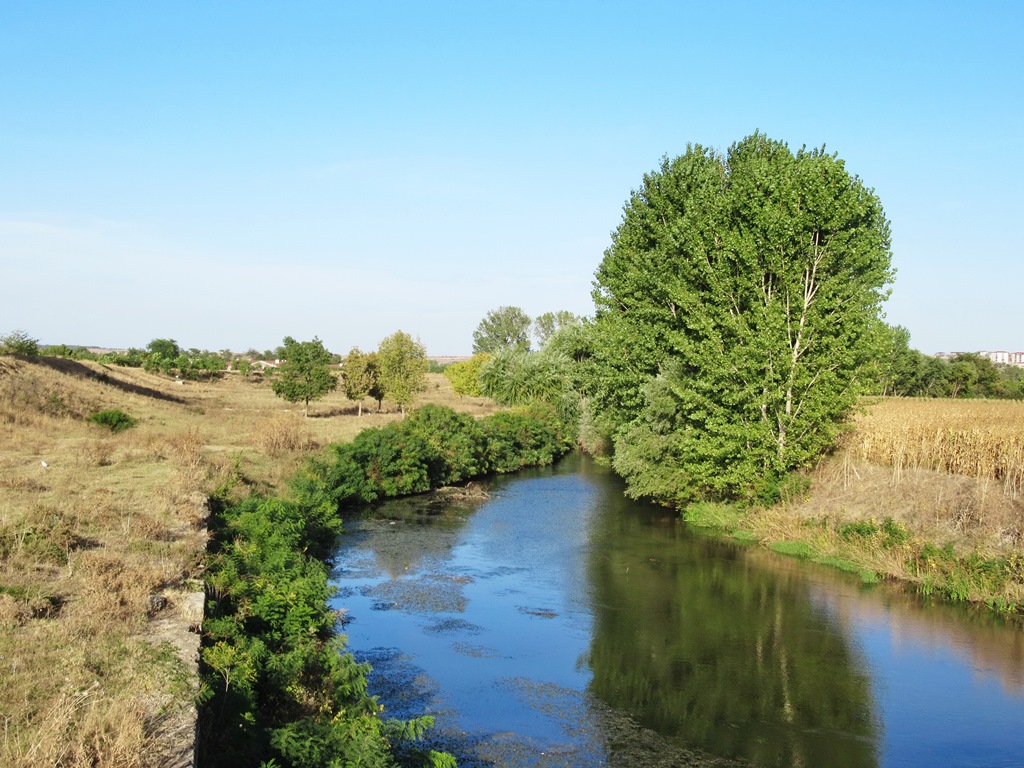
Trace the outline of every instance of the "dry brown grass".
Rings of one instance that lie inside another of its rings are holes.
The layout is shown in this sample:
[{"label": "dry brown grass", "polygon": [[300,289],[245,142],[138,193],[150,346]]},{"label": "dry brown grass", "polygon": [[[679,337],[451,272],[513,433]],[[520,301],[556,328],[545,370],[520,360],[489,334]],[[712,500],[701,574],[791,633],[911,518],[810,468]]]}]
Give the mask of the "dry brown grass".
[{"label": "dry brown grass", "polygon": [[[143,371],[52,359],[29,361],[0,356],[0,728],[0,766],[153,766],[167,763],[167,747],[156,734],[189,729],[171,722],[165,713],[185,709],[191,700],[184,663],[167,649],[175,644],[194,657],[183,612],[185,597],[201,577],[205,540],[206,498],[213,487],[243,476],[247,486],[270,492],[280,490],[314,446],[349,440],[362,430],[402,418],[393,405],[378,414],[374,402],[357,418],[357,406],[337,391],[311,406],[310,417],[273,395],[268,383],[234,374],[219,381],[178,383]],[[431,375],[421,402],[437,402],[478,416],[497,409],[485,399],[458,398],[443,375]],[[89,413],[117,407],[138,420],[136,427],[116,435],[86,420]],[[163,595],[169,606],[154,611],[151,595]]]},{"label": "dry brown grass", "polygon": [[1008,497],[1018,498],[1024,490],[1024,402],[1010,401],[935,400],[888,398],[875,403],[858,421],[848,447],[863,460],[893,468],[896,483],[906,469],[922,469],[969,477],[982,481],[994,482]]},{"label": "dry brown grass", "polygon": [[858,418],[837,454],[820,464],[814,474],[811,495],[789,506],[805,517],[830,517],[839,521],[892,518],[930,541],[954,545],[959,551],[1006,552],[1024,547],[1024,497],[1021,493],[1024,474],[1024,403],[1009,401],[980,401],[889,398],[872,402]]}]

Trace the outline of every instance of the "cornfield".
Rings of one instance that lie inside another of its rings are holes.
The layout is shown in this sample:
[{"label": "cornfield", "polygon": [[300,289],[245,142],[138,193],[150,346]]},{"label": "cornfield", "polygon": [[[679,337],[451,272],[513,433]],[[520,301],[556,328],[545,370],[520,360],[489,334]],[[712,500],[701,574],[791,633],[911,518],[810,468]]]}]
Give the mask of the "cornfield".
[{"label": "cornfield", "polygon": [[1006,496],[1016,500],[1024,491],[1024,401],[944,400],[889,398],[873,404],[856,420],[856,428],[849,436],[848,449],[864,461],[892,467],[897,480],[905,469],[924,469],[999,483]]}]

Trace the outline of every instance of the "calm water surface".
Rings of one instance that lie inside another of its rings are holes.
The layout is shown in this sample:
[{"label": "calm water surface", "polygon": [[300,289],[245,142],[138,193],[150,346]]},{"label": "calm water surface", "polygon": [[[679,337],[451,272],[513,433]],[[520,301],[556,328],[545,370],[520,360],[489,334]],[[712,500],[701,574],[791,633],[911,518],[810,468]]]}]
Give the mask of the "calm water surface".
[{"label": "calm water surface", "polygon": [[837,766],[1024,766],[1024,632],[994,619],[945,606],[929,606],[897,589],[863,587],[852,577],[697,533],[664,510],[626,500],[619,480],[587,459],[572,457],[555,468],[492,481],[487,500],[410,499],[377,508],[371,517],[348,522],[334,579],[339,591],[334,606],[348,610],[349,649],[374,667],[371,684],[392,717],[430,713],[436,717],[434,745],[456,753],[460,766]]}]

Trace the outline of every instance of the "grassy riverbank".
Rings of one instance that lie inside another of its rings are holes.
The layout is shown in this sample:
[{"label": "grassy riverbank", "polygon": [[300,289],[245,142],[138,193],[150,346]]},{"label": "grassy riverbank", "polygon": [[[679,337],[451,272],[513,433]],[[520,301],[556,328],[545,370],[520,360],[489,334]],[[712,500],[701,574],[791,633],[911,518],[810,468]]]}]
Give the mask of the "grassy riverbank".
[{"label": "grassy riverbank", "polygon": [[[349,440],[363,429],[401,420],[397,409],[356,417],[356,405],[336,392],[314,405],[310,419],[274,396],[267,385],[234,373],[210,382],[179,382],[143,371],[54,358],[22,359],[0,356],[0,680],[0,715],[4,725],[0,765],[153,766],[170,764],[191,749],[189,712],[196,692],[192,672],[198,640],[187,596],[202,587],[209,496],[214,489],[236,482],[244,493],[279,493],[316,447]],[[478,416],[498,410],[485,400],[455,397],[443,376],[431,375],[424,399]],[[88,419],[91,413],[117,408],[136,420],[135,426],[117,433]]]},{"label": "grassy riverbank", "polygon": [[719,505],[696,505],[684,514],[694,523],[725,528],[744,538],[757,540],[781,553],[804,557],[860,574],[865,581],[892,580],[905,582],[924,594],[983,605],[1005,613],[1024,615],[1024,403],[1013,401],[957,401],[892,398],[869,403],[835,454],[825,459],[803,483],[796,483],[781,506],[745,511]]}]

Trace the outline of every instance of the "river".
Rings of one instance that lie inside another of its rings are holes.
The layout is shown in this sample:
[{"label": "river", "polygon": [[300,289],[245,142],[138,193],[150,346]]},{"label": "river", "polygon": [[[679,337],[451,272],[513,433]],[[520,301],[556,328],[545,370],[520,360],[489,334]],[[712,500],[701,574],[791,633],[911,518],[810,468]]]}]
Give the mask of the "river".
[{"label": "river", "polygon": [[529,766],[832,766],[836,768],[970,766],[1024,766],[1024,631],[986,613],[926,602],[897,587],[862,585],[856,577],[693,530],[667,510],[627,500],[615,475],[585,457],[571,456],[555,467],[486,481],[486,498],[456,499],[426,496],[391,502],[347,523],[334,575],[336,608],[345,609],[350,652],[372,664],[371,686],[390,716],[435,715],[432,745],[455,753],[462,768]]}]

